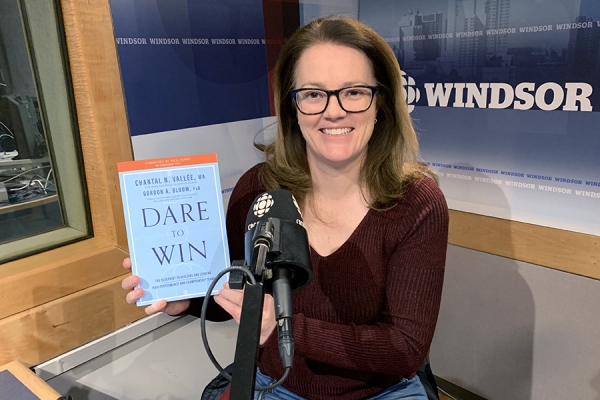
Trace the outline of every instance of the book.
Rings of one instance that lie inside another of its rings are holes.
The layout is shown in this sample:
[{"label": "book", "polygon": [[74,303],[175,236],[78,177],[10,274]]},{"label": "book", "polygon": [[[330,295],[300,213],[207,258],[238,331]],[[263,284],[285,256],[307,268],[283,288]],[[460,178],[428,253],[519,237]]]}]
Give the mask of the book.
[{"label": "book", "polygon": [[[136,302],[138,306],[146,306],[162,299],[169,301],[205,296],[211,282],[219,272],[230,266],[221,188],[216,154],[201,155],[118,162],[118,168],[128,241],[133,274],[140,277],[140,287],[144,289],[144,296]],[[221,287],[220,283],[216,285],[213,294]]]}]

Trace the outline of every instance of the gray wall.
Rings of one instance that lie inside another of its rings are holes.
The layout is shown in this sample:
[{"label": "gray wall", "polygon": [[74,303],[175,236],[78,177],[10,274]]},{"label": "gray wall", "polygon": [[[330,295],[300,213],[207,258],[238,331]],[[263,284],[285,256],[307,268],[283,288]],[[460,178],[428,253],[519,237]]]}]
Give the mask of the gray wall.
[{"label": "gray wall", "polygon": [[600,282],[595,280],[535,265],[508,259],[449,245],[441,311],[431,351],[431,362],[434,373],[440,377],[488,399],[506,399],[510,400],[531,399],[542,400],[557,399],[600,400],[600,317],[597,310],[600,303]]}]

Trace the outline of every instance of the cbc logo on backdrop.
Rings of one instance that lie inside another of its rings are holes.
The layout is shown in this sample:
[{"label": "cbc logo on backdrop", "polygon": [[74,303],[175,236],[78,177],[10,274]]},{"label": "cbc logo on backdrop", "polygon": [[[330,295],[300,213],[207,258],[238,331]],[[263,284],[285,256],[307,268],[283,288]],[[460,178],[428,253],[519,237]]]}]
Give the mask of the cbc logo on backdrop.
[{"label": "cbc logo on backdrop", "polygon": [[[428,107],[478,108],[501,109],[529,110],[536,106],[539,110],[550,111],[558,110],[569,111],[581,111],[590,112],[594,110],[591,101],[594,87],[590,84],[583,82],[567,82],[562,85],[554,82],[546,82],[540,85],[533,82],[522,82],[514,86],[507,83],[476,83],[424,83],[424,94]],[[414,110],[421,97],[421,93],[412,77],[402,71],[402,83],[409,113]]]},{"label": "cbc logo on backdrop", "polygon": [[419,102],[420,96],[420,91],[415,85],[414,79],[402,71],[402,84],[404,88],[404,93],[408,108],[409,113],[413,111],[415,107],[415,103]]}]

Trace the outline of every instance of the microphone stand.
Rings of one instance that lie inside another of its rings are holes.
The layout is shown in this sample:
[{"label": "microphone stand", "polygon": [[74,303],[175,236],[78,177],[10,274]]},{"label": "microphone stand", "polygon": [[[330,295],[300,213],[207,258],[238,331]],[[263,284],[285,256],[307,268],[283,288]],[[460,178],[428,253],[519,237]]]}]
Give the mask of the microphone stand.
[{"label": "microphone stand", "polygon": [[[244,286],[245,288],[235,353],[230,395],[231,400],[251,400],[254,394],[256,369],[262,318],[262,312],[265,292],[264,275],[260,274],[263,277],[261,282],[254,284],[246,282]],[[268,250],[267,246],[259,245],[256,270],[262,272],[265,265],[266,254]]]}]

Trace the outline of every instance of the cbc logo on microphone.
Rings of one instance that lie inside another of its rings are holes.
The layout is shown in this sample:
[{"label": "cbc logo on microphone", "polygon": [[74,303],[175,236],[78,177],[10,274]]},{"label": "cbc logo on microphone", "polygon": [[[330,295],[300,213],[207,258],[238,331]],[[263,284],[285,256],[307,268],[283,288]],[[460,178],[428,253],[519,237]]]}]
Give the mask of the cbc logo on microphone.
[{"label": "cbc logo on microphone", "polygon": [[260,218],[264,215],[269,212],[270,208],[273,206],[274,202],[272,197],[269,193],[265,193],[259,198],[258,198],[253,208],[254,215]]},{"label": "cbc logo on microphone", "polygon": [[405,97],[407,104],[409,113],[413,111],[415,107],[414,104],[418,102],[420,98],[420,91],[416,86],[415,88],[415,83],[414,79],[402,71],[402,83],[404,90]]}]

